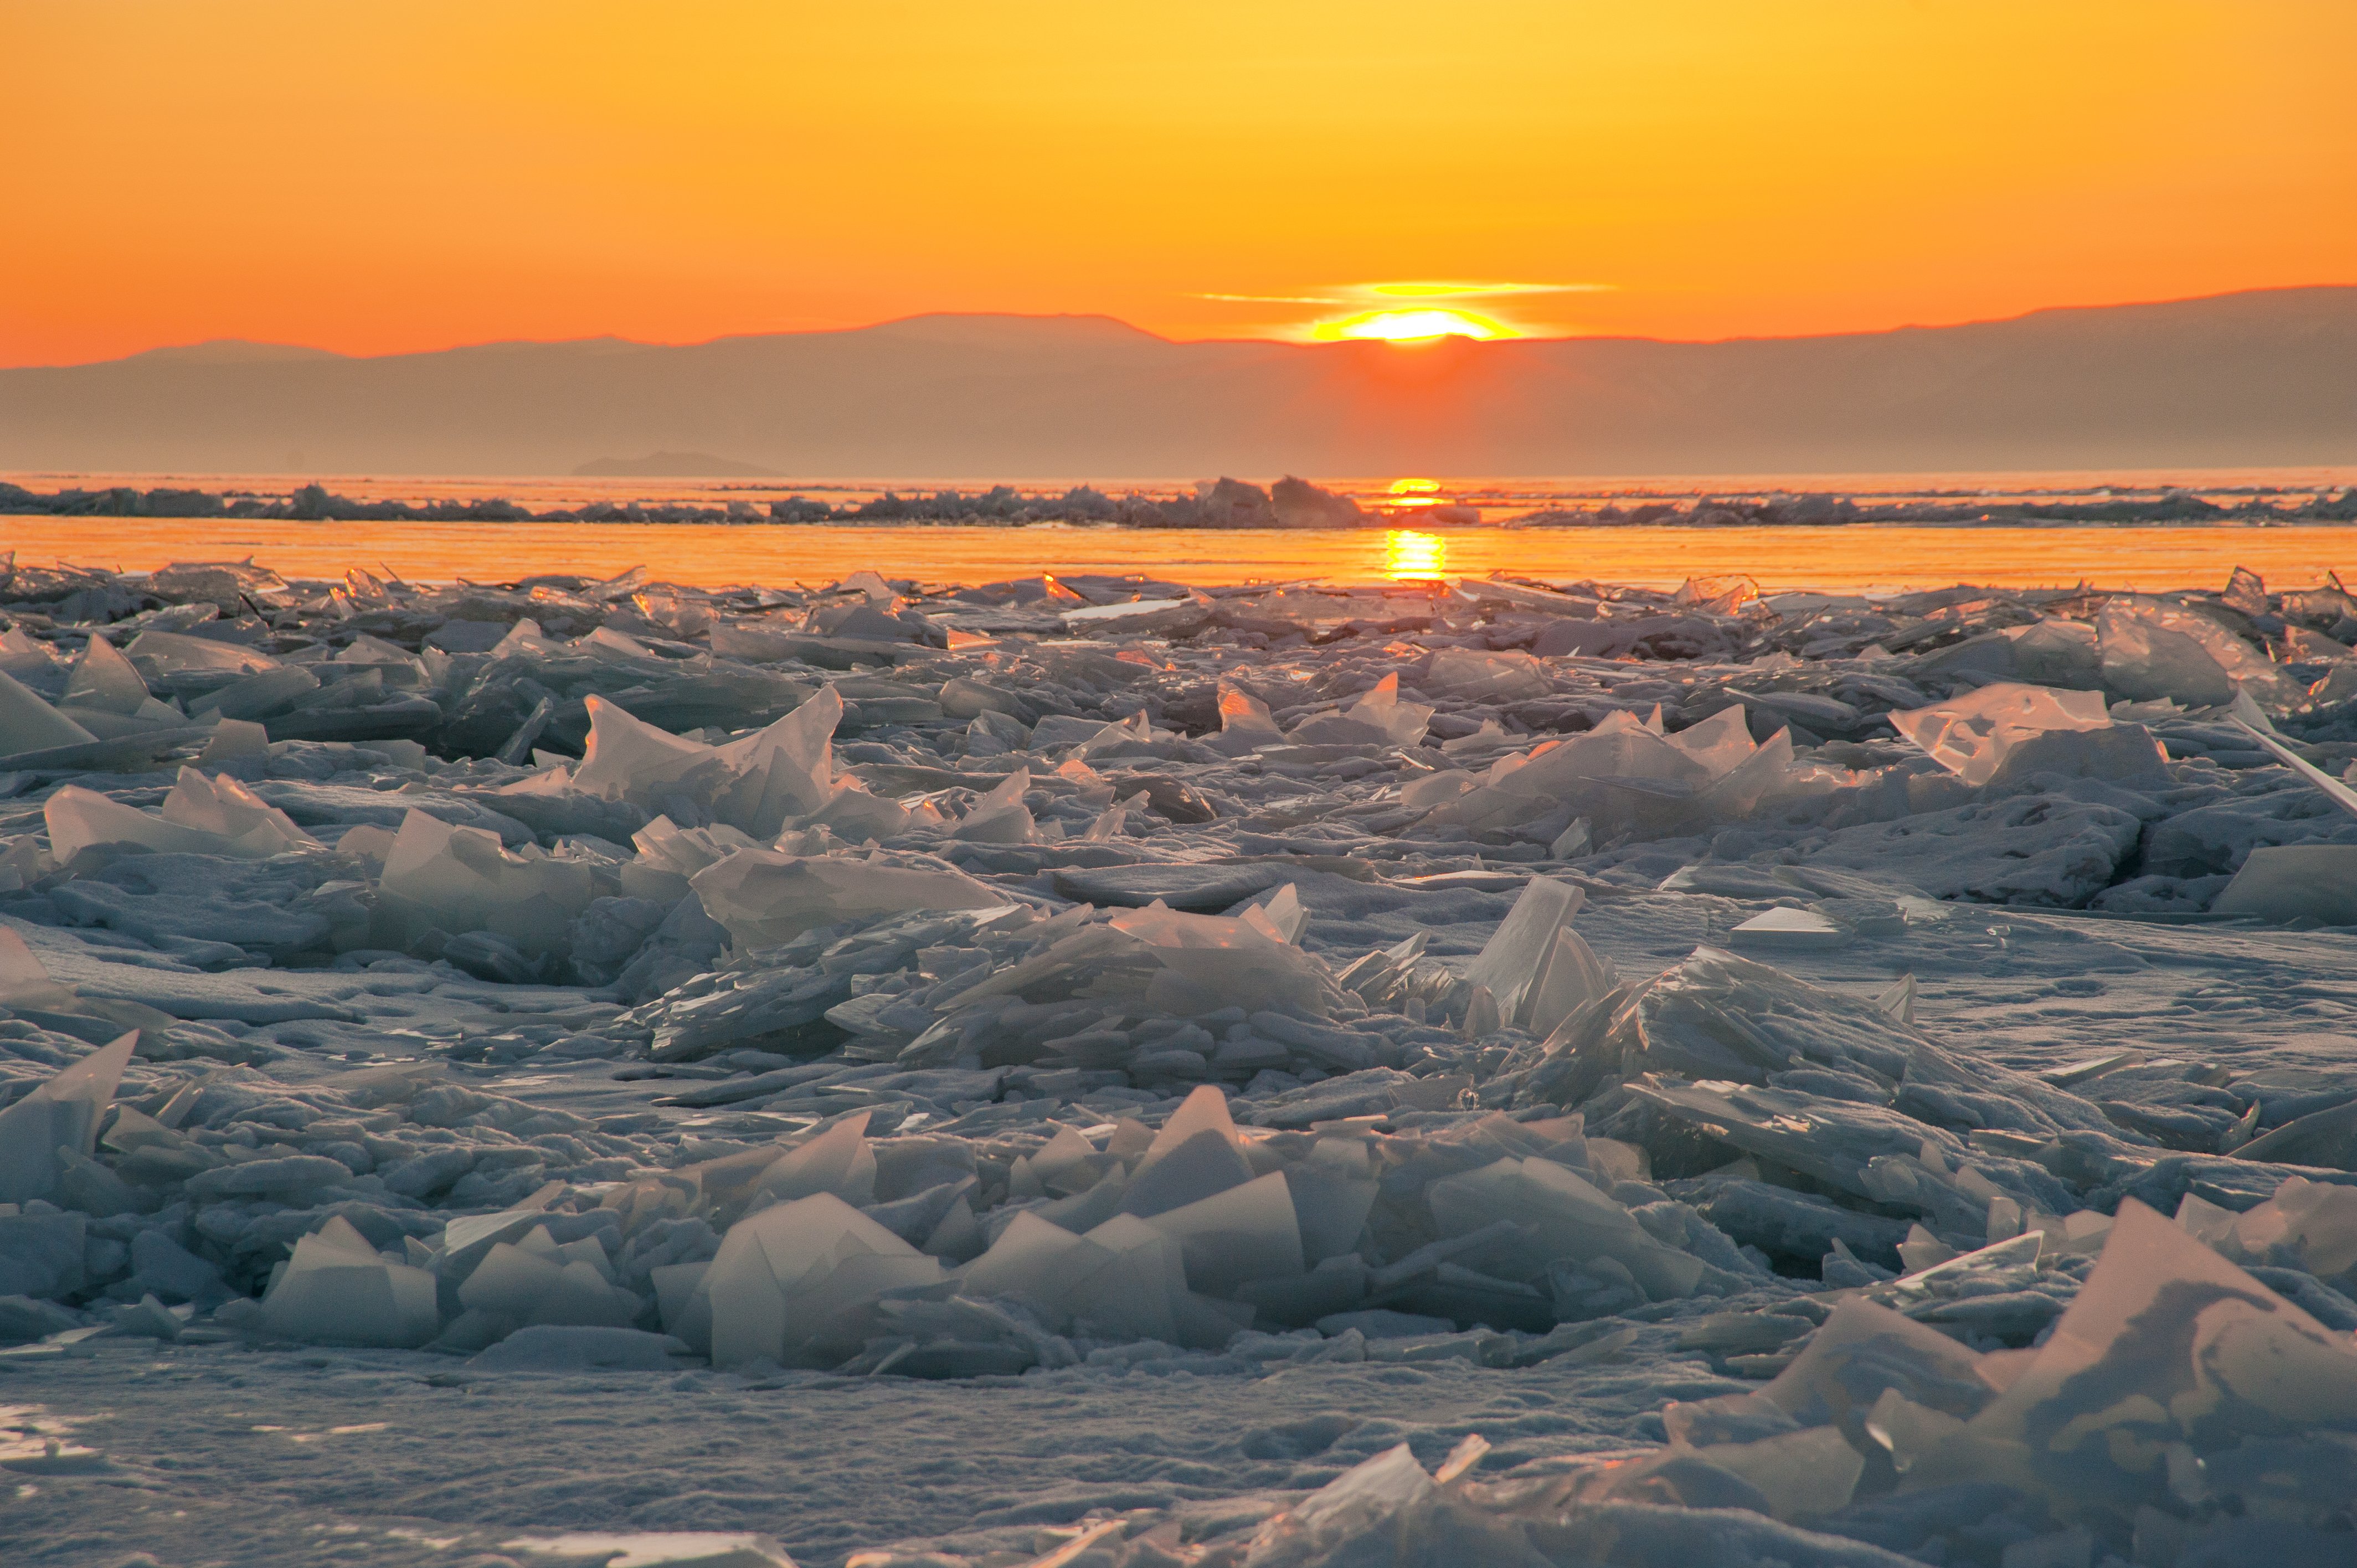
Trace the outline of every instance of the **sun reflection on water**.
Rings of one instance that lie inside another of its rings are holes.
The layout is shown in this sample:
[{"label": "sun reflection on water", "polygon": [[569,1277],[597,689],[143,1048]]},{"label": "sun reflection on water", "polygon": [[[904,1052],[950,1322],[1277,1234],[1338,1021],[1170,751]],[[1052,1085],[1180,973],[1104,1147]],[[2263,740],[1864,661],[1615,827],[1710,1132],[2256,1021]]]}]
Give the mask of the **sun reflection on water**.
[{"label": "sun reflection on water", "polygon": [[1408,530],[1392,530],[1387,532],[1384,546],[1384,572],[1387,576],[1397,581],[1428,581],[1442,578],[1447,567],[1447,541],[1443,536]]}]

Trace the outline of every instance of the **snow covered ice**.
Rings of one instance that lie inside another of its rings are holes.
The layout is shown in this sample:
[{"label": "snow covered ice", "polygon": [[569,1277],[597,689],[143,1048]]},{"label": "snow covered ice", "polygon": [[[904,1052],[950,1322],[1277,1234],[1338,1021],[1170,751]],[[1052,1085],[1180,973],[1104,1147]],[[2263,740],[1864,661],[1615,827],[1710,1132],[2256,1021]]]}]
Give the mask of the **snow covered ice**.
[{"label": "snow covered ice", "polygon": [[[710,590],[630,575],[497,585],[288,582],[248,564],[121,579],[17,568],[0,606],[0,1463],[23,1479],[0,1532],[92,1563],[201,1539],[225,1560],[299,1562],[330,1530],[351,1561],[856,1561],[868,1568],[1394,1563],[2309,1563],[2357,1554],[2357,914],[2352,604],[2339,592],[2020,595],[1962,588],[1886,598],[1510,582],[1205,589],[1119,578]],[[104,1558],[68,1522],[107,1509]]]}]

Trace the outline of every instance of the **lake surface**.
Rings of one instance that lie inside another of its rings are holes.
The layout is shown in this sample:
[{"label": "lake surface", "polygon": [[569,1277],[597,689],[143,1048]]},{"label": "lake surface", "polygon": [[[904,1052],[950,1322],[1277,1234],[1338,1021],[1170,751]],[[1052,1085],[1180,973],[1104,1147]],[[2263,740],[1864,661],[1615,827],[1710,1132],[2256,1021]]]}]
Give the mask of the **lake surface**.
[{"label": "lake surface", "polygon": [[135,572],[182,561],[252,558],[289,576],[338,578],[350,565],[414,581],[506,580],[538,573],[615,574],[645,564],[658,578],[699,585],[826,584],[862,568],[932,583],[972,583],[1040,573],[1140,573],[1203,585],[1303,578],[1356,580],[1493,574],[1673,585],[1690,576],[1748,574],[1766,587],[1900,588],[1968,582],[1996,586],[2069,585],[2083,580],[2115,588],[2221,587],[2235,564],[2248,566],[2278,588],[2317,585],[2330,569],[2357,579],[2357,528],[2107,527],[1930,528],[1910,526],[1277,531],[1153,531],[1047,525],[1025,528],[188,521],[11,517],[0,520],[0,546],[27,564],[66,561]]},{"label": "lake surface", "polygon": [[[1881,499],[2082,500],[2183,489],[2229,506],[2255,497],[2290,500],[2357,483],[2357,470],[2323,468],[2118,474],[1638,477],[1622,479],[1448,479],[1404,494],[1394,479],[1324,480],[1387,516],[1394,526],[1344,531],[1145,530],[1055,524],[1026,526],[382,522],[0,516],[0,550],[30,565],[66,561],[135,572],[182,561],[252,558],[290,576],[337,578],[352,565],[413,581],[506,580],[538,573],[615,574],[643,564],[659,578],[698,585],[828,583],[862,568],[932,583],[978,582],[1040,573],[1138,573],[1206,585],[1309,577],[1345,581],[1493,574],[1673,585],[1688,577],[1747,574],[1766,587],[1904,588],[1965,583],[2019,587],[2092,584],[2146,589],[2222,585],[2235,564],[2248,566],[2278,588],[2316,584],[2330,571],[2357,574],[2357,527],[2336,525],[1956,525],[1512,527],[1512,519],[1542,508],[1821,492]],[[880,494],[985,489],[990,481],[483,478],[349,476],[316,479],[339,496],[417,502],[500,497],[538,510],[600,500],[708,506],[802,494],[839,507]],[[5,477],[38,491],[122,484],[285,496],[309,476],[18,474]],[[1487,527],[1420,527],[1419,509],[1440,503],[1473,508]],[[1023,491],[1055,493],[1063,481],[1024,481]]]}]

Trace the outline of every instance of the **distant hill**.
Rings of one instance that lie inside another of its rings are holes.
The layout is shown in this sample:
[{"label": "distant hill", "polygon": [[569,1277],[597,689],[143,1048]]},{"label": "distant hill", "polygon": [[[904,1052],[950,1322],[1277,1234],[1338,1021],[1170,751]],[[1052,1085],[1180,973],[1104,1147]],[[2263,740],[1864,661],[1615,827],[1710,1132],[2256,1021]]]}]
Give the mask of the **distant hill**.
[{"label": "distant hill", "polygon": [[134,355],[118,363],[163,364],[250,364],[344,360],[344,356],[327,350],[296,345],[264,343],[240,339],[215,339],[193,344],[161,347]]},{"label": "distant hill", "polygon": [[779,471],[754,465],[697,452],[655,452],[642,458],[601,458],[576,466],[571,472],[576,477],[641,478],[776,478]]},{"label": "distant hill", "polygon": [[2004,321],[1851,335],[1690,343],[1625,338],[1442,343],[1405,349],[1375,343],[1170,342],[1103,317],[926,316],[855,330],[733,338],[684,347],[614,340],[498,344],[362,360],[265,346],[213,344],[85,366],[0,371],[0,470],[507,474],[587,473],[617,453],[738,454],[725,471],[862,477],[1187,478],[1221,473],[1658,474],[2287,465],[2357,462],[2357,286],[2246,292],[2175,303],[2047,310]]}]

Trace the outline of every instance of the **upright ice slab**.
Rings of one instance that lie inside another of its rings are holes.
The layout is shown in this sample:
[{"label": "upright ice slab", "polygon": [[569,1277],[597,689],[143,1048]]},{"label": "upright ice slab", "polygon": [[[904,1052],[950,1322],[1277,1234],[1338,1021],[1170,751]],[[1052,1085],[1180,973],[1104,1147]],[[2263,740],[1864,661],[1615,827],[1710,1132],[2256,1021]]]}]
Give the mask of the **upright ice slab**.
[{"label": "upright ice slab", "polygon": [[[1523,1002],[1554,959],[1558,933],[1568,933],[1569,921],[1586,901],[1585,890],[1557,878],[1539,877],[1526,885],[1512,908],[1467,970],[1467,980],[1488,989],[1504,1018],[1522,1017]],[[1564,983],[1579,965],[1576,949]],[[1559,1020],[1563,1009],[1552,999],[1548,1004]]]},{"label": "upright ice slab", "polygon": [[0,757],[88,743],[97,738],[92,733],[21,684],[13,675],[0,670]]},{"label": "upright ice slab", "polygon": [[54,1195],[64,1165],[71,1158],[87,1159],[93,1151],[97,1131],[139,1037],[133,1030],[64,1069],[0,1112],[0,1202],[17,1204]]}]

